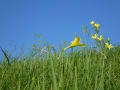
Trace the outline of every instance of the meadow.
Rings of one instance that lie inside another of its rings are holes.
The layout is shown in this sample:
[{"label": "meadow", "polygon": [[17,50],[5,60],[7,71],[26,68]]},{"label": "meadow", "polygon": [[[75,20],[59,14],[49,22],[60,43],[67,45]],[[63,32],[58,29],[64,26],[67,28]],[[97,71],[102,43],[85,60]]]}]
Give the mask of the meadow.
[{"label": "meadow", "polygon": [[23,54],[19,57],[15,56],[10,58],[9,54],[4,50],[2,51],[4,55],[2,58],[2,62],[0,64],[0,90],[120,90],[120,46],[114,46],[110,43],[110,39],[106,39],[102,37],[103,36],[98,37],[100,33],[98,31],[100,27],[99,24],[96,27],[93,21],[91,23],[93,26],[94,33],[88,35],[94,40],[94,46],[96,47],[88,47],[87,44],[80,43],[80,38],[75,33],[75,41],[71,42],[70,46],[66,47],[66,43],[63,48],[58,48],[60,49],[56,50],[55,47],[48,45],[44,47],[41,47],[37,45],[34,45],[31,51],[28,56],[27,56]]}]

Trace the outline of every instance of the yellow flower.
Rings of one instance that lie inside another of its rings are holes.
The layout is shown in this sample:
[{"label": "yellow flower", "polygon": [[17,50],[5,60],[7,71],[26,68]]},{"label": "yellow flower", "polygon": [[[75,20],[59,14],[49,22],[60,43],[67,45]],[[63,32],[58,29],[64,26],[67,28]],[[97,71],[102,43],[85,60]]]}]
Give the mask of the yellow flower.
[{"label": "yellow flower", "polygon": [[96,24],[95,21],[91,21],[90,23],[94,28],[99,29],[100,28],[100,24]]},{"label": "yellow flower", "polygon": [[105,45],[107,49],[108,47],[109,51],[112,47],[113,48],[115,47],[111,44],[108,44],[106,41]]},{"label": "yellow flower", "polygon": [[86,45],[82,43],[80,43],[80,38],[76,36],[74,41],[71,42],[71,45],[63,49],[65,50],[69,48],[76,47],[77,46],[86,47]]},{"label": "yellow flower", "polygon": [[94,24],[94,26],[97,30],[98,29],[100,28],[100,24]]},{"label": "yellow flower", "polygon": [[110,42],[110,38],[107,38],[107,42]]},{"label": "yellow flower", "polygon": [[95,34],[91,37],[95,40],[96,40],[98,35],[96,34]]},{"label": "yellow flower", "polygon": [[93,21],[91,21],[90,24],[94,26],[95,22]]},{"label": "yellow flower", "polygon": [[103,41],[103,36],[101,34],[100,37],[96,38],[99,40],[97,41]]}]

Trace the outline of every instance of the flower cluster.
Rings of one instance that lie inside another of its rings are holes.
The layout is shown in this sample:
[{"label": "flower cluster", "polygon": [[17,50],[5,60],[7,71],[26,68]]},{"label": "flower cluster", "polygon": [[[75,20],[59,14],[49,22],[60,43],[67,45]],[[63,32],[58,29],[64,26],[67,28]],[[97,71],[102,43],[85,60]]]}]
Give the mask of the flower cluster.
[{"label": "flower cluster", "polygon": [[91,21],[91,24],[94,28],[99,29],[100,28],[100,24],[98,24],[93,21]]},{"label": "flower cluster", "polygon": [[[100,28],[100,24],[95,24],[95,21],[91,21],[91,24],[94,28],[95,32],[96,33],[92,35],[92,39],[97,41],[97,43],[103,43],[104,47],[108,48],[110,50],[111,48],[115,48],[114,47],[111,43],[110,45],[110,39],[109,37],[106,41],[103,37],[103,35],[100,35],[99,34],[98,28],[99,29]],[[98,38],[98,34],[99,36]]]},{"label": "flower cluster", "polygon": [[92,39],[97,40],[97,41],[102,42],[103,40],[103,36],[101,34],[99,38],[98,35],[99,34],[93,34],[92,37]]},{"label": "flower cluster", "polygon": [[[94,22],[96,21],[91,21],[90,23],[93,27],[95,31],[96,32],[92,35],[92,39],[98,42],[97,43],[99,46],[100,44],[103,49],[105,47],[110,50],[111,48],[115,48],[114,47],[111,43],[110,45],[110,39],[109,37],[106,41],[103,36],[104,35],[98,35],[100,34],[99,30],[100,28],[100,24],[96,23]],[[75,37],[74,41],[72,41],[70,45],[67,47],[63,49],[65,50],[69,48],[76,47],[77,46],[86,47],[86,44],[81,43],[80,40],[81,40],[79,36],[78,38],[76,33],[75,32]]]}]

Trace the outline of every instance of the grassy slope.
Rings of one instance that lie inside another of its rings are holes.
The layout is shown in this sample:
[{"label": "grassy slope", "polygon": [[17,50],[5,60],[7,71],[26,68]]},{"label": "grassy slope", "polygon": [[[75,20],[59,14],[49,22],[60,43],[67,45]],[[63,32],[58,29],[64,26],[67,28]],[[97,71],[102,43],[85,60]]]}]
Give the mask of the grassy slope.
[{"label": "grassy slope", "polygon": [[77,50],[71,53],[63,52],[54,52],[52,56],[49,49],[49,54],[46,53],[44,56],[44,60],[41,60],[40,55],[34,57],[31,53],[28,59],[28,57],[24,58],[15,58],[15,56],[11,62],[11,65],[8,65],[6,59],[4,59],[2,63],[0,65],[0,90],[119,90],[120,88],[120,49],[119,47],[109,51],[104,51],[104,53],[101,53],[96,51],[92,49],[92,50],[83,49],[80,51]]}]

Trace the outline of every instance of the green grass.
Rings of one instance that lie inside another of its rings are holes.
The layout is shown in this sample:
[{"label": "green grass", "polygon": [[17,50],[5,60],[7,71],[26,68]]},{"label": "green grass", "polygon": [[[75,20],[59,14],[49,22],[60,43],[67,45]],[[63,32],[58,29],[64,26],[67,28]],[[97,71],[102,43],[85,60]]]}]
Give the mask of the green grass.
[{"label": "green grass", "polygon": [[37,52],[34,50],[30,53],[29,57],[25,56],[19,58],[15,57],[11,58],[10,65],[8,63],[6,58],[4,57],[0,65],[0,90],[119,90],[120,88],[120,47],[116,47],[115,49],[107,50],[95,51],[97,50],[84,48],[81,50],[77,49],[71,52],[60,50],[57,52],[51,48],[48,48],[47,52],[45,52],[41,57],[42,52],[38,52],[38,56],[33,54]]}]

